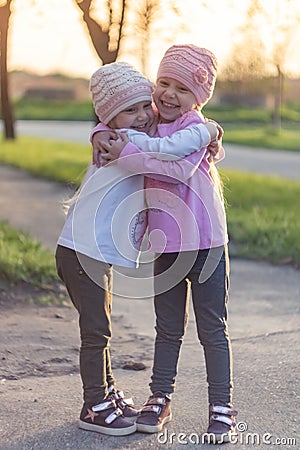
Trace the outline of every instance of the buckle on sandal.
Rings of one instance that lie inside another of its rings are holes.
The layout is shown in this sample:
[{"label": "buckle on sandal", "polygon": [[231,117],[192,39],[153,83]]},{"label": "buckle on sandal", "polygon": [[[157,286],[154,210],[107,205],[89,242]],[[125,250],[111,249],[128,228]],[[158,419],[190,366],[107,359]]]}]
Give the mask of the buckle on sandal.
[{"label": "buckle on sandal", "polygon": [[141,412],[153,412],[159,415],[161,412],[161,407],[157,405],[146,405],[142,407]]},{"label": "buckle on sandal", "polygon": [[236,425],[236,423],[229,417],[224,415],[220,415],[214,414],[211,416],[211,420],[212,420],[224,423],[231,427],[235,427]]},{"label": "buckle on sandal", "polygon": [[108,424],[110,424],[120,416],[124,414],[120,408],[115,408],[117,409],[105,418],[105,422]]},{"label": "buckle on sandal", "polygon": [[115,402],[110,400],[111,401],[104,402],[99,404],[92,407],[92,411],[95,412],[103,411],[107,409],[112,407],[116,407]]}]

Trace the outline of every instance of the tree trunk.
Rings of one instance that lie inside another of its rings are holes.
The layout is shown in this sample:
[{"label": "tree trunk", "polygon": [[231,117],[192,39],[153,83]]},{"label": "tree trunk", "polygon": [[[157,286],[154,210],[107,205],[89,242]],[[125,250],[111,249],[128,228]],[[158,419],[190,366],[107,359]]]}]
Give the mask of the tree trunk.
[{"label": "tree trunk", "polygon": [[275,85],[274,106],[273,124],[275,128],[280,129],[281,127],[281,114],[282,102],[283,80],[283,74],[281,70],[279,63],[276,67],[277,69],[277,73]]},{"label": "tree trunk", "polygon": [[8,38],[9,20],[11,12],[10,9],[11,0],[9,0],[5,5],[0,7],[0,46],[1,44],[0,53],[0,68],[1,88],[0,86],[1,94],[1,104],[2,116],[4,123],[4,135],[5,139],[15,139],[15,135],[13,113],[12,107],[9,96],[9,88],[7,66],[7,48]]}]

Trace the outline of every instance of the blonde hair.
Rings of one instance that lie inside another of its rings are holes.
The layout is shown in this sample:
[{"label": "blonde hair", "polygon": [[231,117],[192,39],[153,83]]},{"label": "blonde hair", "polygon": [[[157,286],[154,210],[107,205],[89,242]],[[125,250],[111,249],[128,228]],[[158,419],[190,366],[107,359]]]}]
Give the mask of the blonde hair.
[{"label": "blonde hair", "polygon": [[[211,160],[210,163],[210,168],[209,173],[211,178],[223,204],[224,206],[225,204],[224,193],[223,184],[218,170],[213,160]],[[199,105],[195,105],[193,109],[194,110],[202,114],[202,109]]]},{"label": "blonde hair", "polygon": [[70,208],[78,199],[83,188],[88,178],[87,171],[85,173],[82,170],[78,177],[78,180],[81,176],[82,178],[82,180],[80,184],[76,189],[73,195],[69,198],[62,201],[62,207],[65,214],[66,215],[67,215]]},{"label": "blonde hair", "polygon": [[209,173],[218,193],[223,204],[224,206],[225,204],[223,184],[223,183],[218,170],[214,162],[211,162],[210,165],[210,169]]},{"label": "blonde hair", "polygon": [[79,197],[81,191],[81,187],[79,187],[75,192],[71,198],[67,199],[62,201],[62,206],[64,214],[67,215],[71,206],[76,202]]}]

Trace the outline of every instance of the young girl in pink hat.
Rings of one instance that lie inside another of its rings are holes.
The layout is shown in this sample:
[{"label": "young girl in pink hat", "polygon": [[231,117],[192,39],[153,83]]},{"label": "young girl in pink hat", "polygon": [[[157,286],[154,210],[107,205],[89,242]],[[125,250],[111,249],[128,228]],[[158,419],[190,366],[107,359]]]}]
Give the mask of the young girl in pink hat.
[{"label": "young girl in pink hat", "polygon": [[[227,246],[228,241],[226,219],[220,180],[212,158],[205,147],[179,161],[162,161],[156,154],[144,152],[130,145],[126,136],[121,135],[119,140],[106,143],[98,136],[94,141],[94,159],[100,146],[110,154],[102,156],[112,161],[120,154],[118,166],[145,175],[145,193],[148,210],[148,226],[151,249],[156,255],[154,262],[154,281],[156,324],[155,352],[150,387],[152,393],[145,403],[137,420],[137,431],[152,433],[161,431],[163,425],[171,420],[171,395],[174,391],[180,350],[187,323],[189,294],[191,293],[199,340],[204,350],[208,386],[209,416],[207,438],[208,442],[228,442],[235,426],[234,417],[237,413],[232,406],[233,383],[232,378],[232,352],[227,320],[229,269]],[[156,136],[167,136],[194,123],[206,123],[201,110],[213,94],[217,71],[216,57],[209,50],[192,45],[175,45],[167,50],[159,66],[153,98],[158,111],[158,122]],[[187,396],[190,384],[195,389],[196,381],[192,373],[187,375]],[[189,172],[181,169],[189,165],[195,169]]]}]

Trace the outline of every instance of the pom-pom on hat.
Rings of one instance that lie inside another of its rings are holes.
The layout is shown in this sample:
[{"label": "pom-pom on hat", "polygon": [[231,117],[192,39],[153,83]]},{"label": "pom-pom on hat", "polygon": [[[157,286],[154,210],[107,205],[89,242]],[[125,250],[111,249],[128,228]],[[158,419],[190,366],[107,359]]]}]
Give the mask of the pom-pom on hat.
[{"label": "pom-pom on hat", "polygon": [[157,81],[160,78],[165,77],[174,79],[183,84],[193,93],[197,101],[198,105],[203,106],[209,101],[213,94],[217,72],[217,60],[214,54],[209,50],[190,44],[183,45],[174,45],[169,48],[164,55],[159,66],[157,77]]},{"label": "pom-pom on hat", "polygon": [[98,69],[91,77],[89,89],[90,88],[95,111],[100,121],[104,124],[108,124],[118,113],[136,103],[143,101],[152,101],[153,84],[149,80],[132,66],[125,62],[114,62],[105,65]]}]

